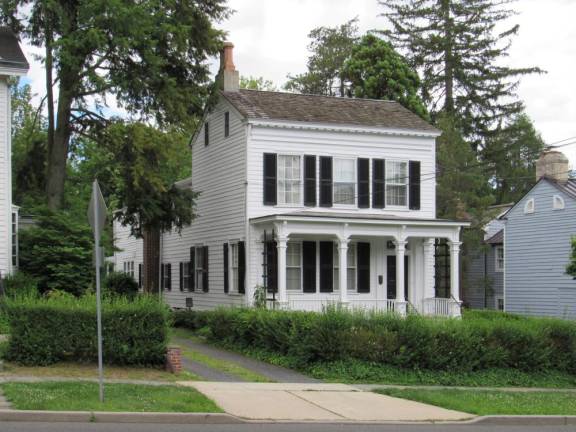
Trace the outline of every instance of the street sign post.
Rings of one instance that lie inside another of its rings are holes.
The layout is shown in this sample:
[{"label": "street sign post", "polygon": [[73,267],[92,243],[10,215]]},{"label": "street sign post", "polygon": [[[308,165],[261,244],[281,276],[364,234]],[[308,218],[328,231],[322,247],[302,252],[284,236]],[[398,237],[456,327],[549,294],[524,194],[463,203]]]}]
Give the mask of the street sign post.
[{"label": "street sign post", "polygon": [[106,215],[107,211],[105,202],[98,184],[97,180],[94,180],[92,187],[92,193],[88,211],[88,219],[94,233],[94,237],[95,245],[94,252],[96,272],[96,289],[97,311],[97,327],[98,349],[99,392],[100,403],[104,401],[103,372],[102,341],[101,296],[101,288],[100,273],[102,265],[102,261],[100,245],[100,240],[106,219]]}]

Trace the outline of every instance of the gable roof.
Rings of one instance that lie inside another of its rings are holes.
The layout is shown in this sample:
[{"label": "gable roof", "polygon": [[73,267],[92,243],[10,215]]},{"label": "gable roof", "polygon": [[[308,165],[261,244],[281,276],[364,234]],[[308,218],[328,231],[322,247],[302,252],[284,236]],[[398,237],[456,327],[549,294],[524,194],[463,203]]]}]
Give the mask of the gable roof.
[{"label": "gable roof", "polygon": [[0,27],[0,67],[22,70],[23,69],[28,70],[29,65],[22,51],[18,40],[14,33],[8,27]]},{"label": "gable roof", "polygon": [[491,237],[485,241],[486,243],[491,244],[503,244],[503,229],[501,229]]},{"label": "gable roof", "polygon": [[413,130],[434,133],[440,132],[427,122],[395,101],[323,96],[241,89],[233,92],[227,91],[221,93],[243,116],[249,119],[272,120],[315,123],[323,123],[358,126]]}]

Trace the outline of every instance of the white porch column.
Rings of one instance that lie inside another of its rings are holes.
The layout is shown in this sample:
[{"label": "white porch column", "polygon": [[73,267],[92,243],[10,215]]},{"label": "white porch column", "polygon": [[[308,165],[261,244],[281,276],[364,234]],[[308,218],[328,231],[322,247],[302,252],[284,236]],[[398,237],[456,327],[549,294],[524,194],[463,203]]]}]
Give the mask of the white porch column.
[{"label": "white porch column", "polygon": [[395,311],[402,316],[406,315],[407,311],[407,306],[405,296],[404,288],[405,284],[404,271],[404,265],[405,249],[407,242],[404,240],[395,240],[396,252],[396,292]]},{"label": "white porch column", "polygon": [[450,287],[452,300],[451,303],[451,316],[457,317],[461,316],[461,305],[459,289],[459,260],[460,248],[461,242],[457,241],[450,241]]},{"label": "white porch column", "polygon": [[429,302],[434,300],[428,300],[435,297],[434,284],[434,265],[433,260],[435,238],[423,238],[423,261],[424,265],[423,274],[424,281],[423,288],[423,298],[422,311],[426,314],[428,314]]},{"label": "white porch column", "polygon": [[277,240],[278,269],[278,301],[281,308],[287,307],[286,275],[286,261],[287,241],[287,237],[279,237]]},{"label": "white porch column", "polygon": [[348,304],[347,285],[347,260],[348,242],[349,242],[348,238],[339,238],[339,283],[340,299],[340,303],[344,306]]}]

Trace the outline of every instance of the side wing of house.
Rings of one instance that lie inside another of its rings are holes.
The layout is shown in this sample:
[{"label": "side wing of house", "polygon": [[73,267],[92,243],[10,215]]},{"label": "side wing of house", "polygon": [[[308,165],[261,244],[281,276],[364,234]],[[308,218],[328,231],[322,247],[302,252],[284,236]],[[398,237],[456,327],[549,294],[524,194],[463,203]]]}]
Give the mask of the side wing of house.
[{"label": "side wing of house", "polygon": [[12,240],[11,219],[12,215],[11,190],[11,171],[10,126],[11,122],[10,107],[10,99],[9,88],[7,84],[7,76],[0,76],[0,276],[4,276],[10,273],[12,269],[11,255],[12,253]]},{"label": "side wing of house", "polygon": [[[224,269],[224,244],[235,244],[244,240],[245,233],[246,143],[246,126],[242,116],[222,97],[215,107],[205,116],[205,120],[192,143],[192,177],[191,186],[194,191],[200,194],[196,201],[196,218],[190,227],[184,228],[181,234],[169,233],[164,235],[162,241],[162,263],[170,265],[170,283],[164,287],[164,295],[169,305],[176,308],[186,307],[186,298],[192,297],[195,309],[213,308],[219,305],[242,305],[245,297],[231,292],[224,293],[224,279],[226,275]],[[202,257],[207,252],[207,258]]]},{"label": "side wing of house", "polygon": [[504,280],[503,263],[503,245],[499,244],[486,244],[472,256],[468,257],[464,265],[464,271],[466,278],[463,288],[465,302],[467,306],[476,309],[501,309],[503,306],[503,284]]},{"label": "side wing of house", "polygon": [[130,226],[122,226],[116,219],[113,223],[113,229],[114,245],[117,250],[112,258],[107,260],[108,263],[113,262],[115,271],[129,273],[135,280],[139,282],[139,286],[141,286],[143,254],[143,241],[131,235]]},{"label": "side wing of house", "polygon": [[563,192],[547,180],[542,180],[508,213],[505,229],[505,282],[504,291],[506,311],[521,314],[576,318],[576,280],[565,274],[570,252],[570,237],[576,234],[576,199]]}]

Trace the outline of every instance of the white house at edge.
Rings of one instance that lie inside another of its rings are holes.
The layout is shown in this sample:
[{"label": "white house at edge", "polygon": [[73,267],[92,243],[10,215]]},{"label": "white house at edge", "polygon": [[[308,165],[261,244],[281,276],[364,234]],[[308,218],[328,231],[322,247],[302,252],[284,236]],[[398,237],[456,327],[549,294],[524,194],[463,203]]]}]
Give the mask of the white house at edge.
[{"label": "white house at edge", "polygon": [[[217,103],[205,116],[192,141],[192,177],[179,183],[200,193],[197,203],[197,219],[180,234],[164,233],[161,240],[162,285],[164,299],[174,308],[185,308],[187,297],[193,300],[194,308],[207,309],[225,305],[252,305],[255,287],[265,286],[270,300],[279,308],[320,311],[327,304],[343,304],[350,308],[374,309],[405,314],[412,309],[430,315],[460,316],[459,275],[460,232],[465,222],[436,219],[435,140],[440,131],[396,102],[377,100],[329,97],[239,89],[239,76],[232,59],[233,44],[227,43],[221,56],[221,86]],[[115,245],[120,249],[112,259],[116,267],[141,280],[142,242],[130,236],[130,228],[114,224]],[[438,290],[434,264],[434,241],[444,239],[449,246],[448,292]]]}]

